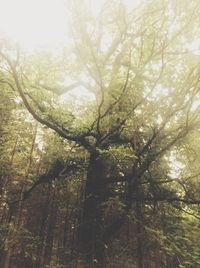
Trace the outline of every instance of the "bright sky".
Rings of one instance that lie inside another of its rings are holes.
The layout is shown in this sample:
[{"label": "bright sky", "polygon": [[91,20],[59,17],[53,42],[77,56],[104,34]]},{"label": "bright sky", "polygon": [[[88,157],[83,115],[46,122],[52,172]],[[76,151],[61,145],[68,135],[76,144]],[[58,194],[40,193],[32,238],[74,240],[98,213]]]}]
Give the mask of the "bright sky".
[{"label": "bright sky", "polygon": [[33,48],[41,46],[44,47],[53,48],[60,45],[64,42],[67,35],[66,32],[67,26],[66,28],[67,22],[65,15],[64,2],[61,0],[0,0],[0,33],[2,33],[11,39],[17,42],[26,49],[32,50]]},{"label": "bright sky", "polygon": [[[35,48],[56,49],[54,48],[61,47],[66,42],[67,36],[67,20],[66,11],[67,5],[65,0],[0,0],[0,37],[3,33],[3,35],[8,37],[12,40],[18,43],[26,50],[32,50]],[[88,0],[92,5],[92,9],[97,11],[105,0]],[[142,0],[122,0],[129,8],[135,7]]]}]

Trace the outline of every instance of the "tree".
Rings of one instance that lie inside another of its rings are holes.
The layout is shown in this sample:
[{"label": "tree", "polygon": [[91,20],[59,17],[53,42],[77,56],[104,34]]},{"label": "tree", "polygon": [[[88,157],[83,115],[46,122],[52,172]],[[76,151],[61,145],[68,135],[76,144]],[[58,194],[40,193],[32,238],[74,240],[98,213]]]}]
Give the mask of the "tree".
[{"label": "tree", "polygon": [[[130,212],[134,211],[137,224],[138,237],[137,242],[137,250],[138,268],[144,267],[144,256],[142,238],[144,228],[141,224],[145,207],[144,204],[152,204],[164,201],[169,203],[180,202],[184,204],[199,204],[199,200],[188,197],[186,193],[178,194],[170,185],[165,187],[163,183],[171,180],[169,163],[171,155],[175,154],[189,134],[198,130],[199,116],[199,108],[194,106],[194,101],[199,99],[199,61],[198,57],[191,48],[192,44],[199,36],[198,2],[185,0],[180,3],[176,1],[150,1],[140,8],[129,13],[121,3],[113,1],[106,4],[100,13],[98,18],[93,17],[88,8],[78,1],[71,2],[72,37],[72,46],[67,48],[60,57],[52,55],[35,55],[27,57],[18,49],[2,46],[0,54],[3,65],[8,71],[2,69],[3,77],[1,83],[5,83],[18,93],[26,108],[35,120],[54,131],[71,145],[81,146],[86,153],[88,162],[82,218],[79,229],[79,239],[80,261],[84,267],[106,267],[105,251],[113,237],[125,222]],[[118,214],[109,222],[105,216],[104,205],[108,206],[112,198],[120,201],[122,208]],[[76,89],[87,92],[87,101],[79,103],[76,99],[69,102],[69,93]],[[68,96],[66,102],[62,101],[62,96]]]}]

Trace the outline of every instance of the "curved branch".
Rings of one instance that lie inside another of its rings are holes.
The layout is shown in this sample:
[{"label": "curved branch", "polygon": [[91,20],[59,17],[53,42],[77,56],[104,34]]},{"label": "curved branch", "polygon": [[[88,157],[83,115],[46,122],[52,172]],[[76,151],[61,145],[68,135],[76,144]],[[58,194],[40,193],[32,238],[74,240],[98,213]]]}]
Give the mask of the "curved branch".
[{"label": "curved branch", "polygon": [[[17,90],[25,106],[29,112],[33,117],[36,120],[43,125],[44,125],[58,133],[60,136],[68,140],[77,142],[77,143],[81,144],[84,148],[90,152],[96,152],[95,148],[84,138],[88,135],[87,134],[77,135],[73,135],[68,129],[61,127],[59,127],[56,123],[54,124],[51,122],[43,118],[35,112],[35,111],[29,102],[22,88],[17,74],[16,67],[10,60],[10,59],[1,52],[0,51],[1,56],[5,59],[9,66],[11,70]],[[13,90],[13,85],[12,88]]]}]

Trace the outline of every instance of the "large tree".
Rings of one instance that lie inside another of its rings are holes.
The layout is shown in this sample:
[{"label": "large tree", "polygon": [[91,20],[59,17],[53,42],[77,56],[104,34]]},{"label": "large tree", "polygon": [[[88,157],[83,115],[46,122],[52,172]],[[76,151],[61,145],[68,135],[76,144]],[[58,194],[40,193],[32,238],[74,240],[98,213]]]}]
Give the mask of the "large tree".
[{"label": "large tree", "polygon": [[[174,181],[174,177],[170,173],[170,162],[189,134],[198,130],[199,118],[199,56],[192,47],[199,38],[199,16],[198,11],[200,6],[198,1],[169,1],[148,1],[142,6],[130,12],[119,1],[107,1],[97,16],[93,16],[88,6],[79,1],[72,1],[70,8],[71,30],[71,38],[62,55],[36,54],[27,56],[17,48],[2,44],[0,52],[2,78],[0,82],[9,86],[18,96],[34,119],[43,125],[55,131],[58,135],[72,144],[81,146],[87,155],[87,174],[82,218],[79,227],[80,264],[84,267],[105,267],[105,251],[113,237],[125,222],[130,212],[134,211],[137,218],[137,232],[142,233],[141,220],[145,204],[154,204],[159,201],[174,202],[181,202],[185,204],[199,204],[198,200],[193,199],[184,192],[175,191],[165,182]],[[110,200],[120,200],[122,208],[118,214],[109,221],[104,209]],[[142,239],[138,236],[137,246],[138,267],[144,267]],[[82,100],[75,92],[81,92]]]}]

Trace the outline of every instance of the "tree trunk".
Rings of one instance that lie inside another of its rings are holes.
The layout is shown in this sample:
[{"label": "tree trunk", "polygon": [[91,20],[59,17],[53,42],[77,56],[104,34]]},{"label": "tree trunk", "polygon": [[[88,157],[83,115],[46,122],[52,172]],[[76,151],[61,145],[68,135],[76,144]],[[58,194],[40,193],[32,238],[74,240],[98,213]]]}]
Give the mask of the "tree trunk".
[{"label": "tree trunk", "polygon": [[144,264],[143,249],[143,238],[142,221],[142,211],[141,204],[138,202],[136,202],[136,217],[137,223],[136,221],[137,235],[137,254],[138,268],[144,268]]},{"label": "tree trunk", "polygon": [[95,155],[91,155],[90,158],[87,177],[85,189],[85,197],[83,211],[82,220],[79,229],[79,249],[81,257],[80,265],[77,267],[82,267],[86,268],[90,267],[105,267],[105,248],[103,238],[103,233],[104,229],[103,225],[102,202],[104,202],[106,194],[106,178],[105,161],[99,156]]}]

